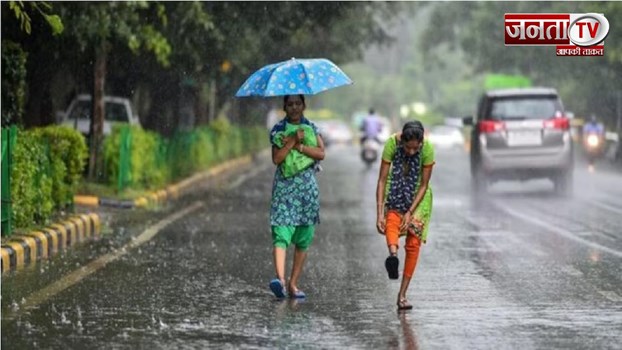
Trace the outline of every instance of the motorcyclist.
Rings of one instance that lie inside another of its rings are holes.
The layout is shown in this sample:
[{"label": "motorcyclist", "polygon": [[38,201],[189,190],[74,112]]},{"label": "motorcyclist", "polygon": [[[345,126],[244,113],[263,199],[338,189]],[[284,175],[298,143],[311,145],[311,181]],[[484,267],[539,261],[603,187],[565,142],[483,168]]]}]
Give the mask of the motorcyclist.
[{"label": "motorcyclist", "polygon": [[597,117],[593,114],[592,114],[589,121],[584,125],[583,130],[583,135],[587,135],[591,133],[594,133],[600,136],[604,135],[604,127],[602,123],[599,123]]},{"label": "motorcyclist", "polygon": [[375,114],[375,110],[373,108],[369,108],[369,113],[364,119],[361,127],[361,131],[363,132],[361,139],[361,145],[368,139],[373,139],[380,143],[378,136],[382,130],[383,125],[381,119]]},{"label": "motorcyclist", "polygon": [[593,169],[594,161],[601,156],[605,146],[604,138],[605,134],[605,129],[603,124],[599,122],[594,114],[592,114],[589,121],[584,125],[582,134],[584,150],[588,160],[591,170]]}]

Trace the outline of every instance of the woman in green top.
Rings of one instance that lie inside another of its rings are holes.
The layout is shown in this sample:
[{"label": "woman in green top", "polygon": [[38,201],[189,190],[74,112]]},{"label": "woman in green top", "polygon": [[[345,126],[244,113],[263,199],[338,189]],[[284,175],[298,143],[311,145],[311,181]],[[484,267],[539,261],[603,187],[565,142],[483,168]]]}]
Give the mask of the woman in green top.
[{"label": "woman in green top", "polygon": [[[322,139],[316,126],[302,115],[305,109],[304,95],[289,95],[284,97],[284,109],[287,116],[273,127],[270,134],[270,139],[272,146],[272,160],[277,167],[274,177],[271,205],[270,220],[273,242],[273,254],[276,277],[269,284],[270,288],[277,298],[284,298],[288,293],[290,297],[299,298],[304,298],[306,294],[297,288],[298,279],[301,273],[308,249],[314,237],[315,225],[319,223],[319,189],[315,175],[317,162],[324,159],[324,147]],[[286,288],[285,271],[286,250],[292,242],[296,248],[289,282]],[[301,169],[288,163],[285,159],[292,156],[301,157],[308,157],[316,161]],[[295,130],[293,134],[287,134],[287,130]]]},{"label": "woman in green top", "polygon": [[390,279],[399,279],[398,271],[399,261],[397,257],[400,236],[406,235],[405,249],[406,253],[403,275],[397,301],[398,310],[412,309],[412,305],[406,300],[406,293],[417,263],[421,243],[426,241],[432,206],[432,190],[429,184],[434,163],[434,149],[430,142],[424,139],[424,127],[419,121],[413,121],[405,124],[401,133],[392,135],[385,144],[383,152],[377,187],[377,228],[378,232],[385,235],[390,256],[384,262]]}]

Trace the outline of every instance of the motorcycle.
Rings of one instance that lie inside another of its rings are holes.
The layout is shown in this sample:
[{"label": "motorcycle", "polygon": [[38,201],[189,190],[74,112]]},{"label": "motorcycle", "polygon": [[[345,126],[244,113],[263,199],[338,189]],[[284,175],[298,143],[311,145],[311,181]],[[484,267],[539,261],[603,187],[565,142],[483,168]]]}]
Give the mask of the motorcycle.
[{"label": "motorcycle", "polygon": [[605,149],[605,141],[603,135],[595,132],[589,132],[584,135],[583,146],[584,152],[590,166],[593,166],[596,160],[603,156],[603,153]]},{"label": "motorcycle", "polygon": [[363,141],[361,152],[361,158],[365,164],[369,167],[376,161],[380,152],[380,148],[381,146],[379,142],[374,138],[368,138]]}]

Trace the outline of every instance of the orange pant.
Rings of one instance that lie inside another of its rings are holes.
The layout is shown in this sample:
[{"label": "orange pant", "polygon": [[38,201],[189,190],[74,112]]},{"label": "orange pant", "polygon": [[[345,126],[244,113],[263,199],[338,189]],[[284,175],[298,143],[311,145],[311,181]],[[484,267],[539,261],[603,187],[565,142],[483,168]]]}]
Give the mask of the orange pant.
[{"label": "orange pant", "polygon": [[[410,278],[412,277],[418,260],[421,243],[419,238],[411,234],[407,234],[405,247],[406,257],[405,259],[403,275]],[[399,248],[399,239],[400,227],[402,219],[402,215],[395,211],[389,211],[386,215],[386,220],[385,233],[387,244],[388,246],[393,245]]]}]

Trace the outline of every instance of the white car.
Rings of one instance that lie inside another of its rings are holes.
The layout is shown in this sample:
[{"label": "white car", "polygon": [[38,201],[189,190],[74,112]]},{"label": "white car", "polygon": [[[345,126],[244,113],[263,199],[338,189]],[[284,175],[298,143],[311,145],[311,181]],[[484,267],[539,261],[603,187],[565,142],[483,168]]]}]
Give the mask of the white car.
[{"label": "white car", "polygon": [[[83,135],[88,135],[90,126],[92,109],[92,99],[90,95],[86,94],[80,94],[74,98],[65,112],[58,112],[57,116],[59,123],[79,130]],[[104,96],[105,112],[103,131],[104,135],[110,134],[112,123],[127,123],[133,125],[140,125],[138,116],[134,113],[129,99],[120,97],[108,96]]]},{"label": "white car", "polygon": [[316,126],[320,129],[323,139],[326,145],[335,144],[350,144],[353,140],[353,134],[348,125],[344,121],[338,120],[332,119],[334,120],[322,120],[315,122]]},{"label": "white car", "polygon": [[430,142],[437,148],[442,149],[463,148],[465,144],[465,140],[463,135],[459,128],[451,126],[443,125],[440,125],[431,127],[427,137]]},{"label": "white car", "polygon": [[380,116],[380,120],[382,124],[382,128],[380,132],[377,137],[380,142],[384,144],[390,137],[393,131],[392,132],[392,127],[391,122],[388,118]]}]

